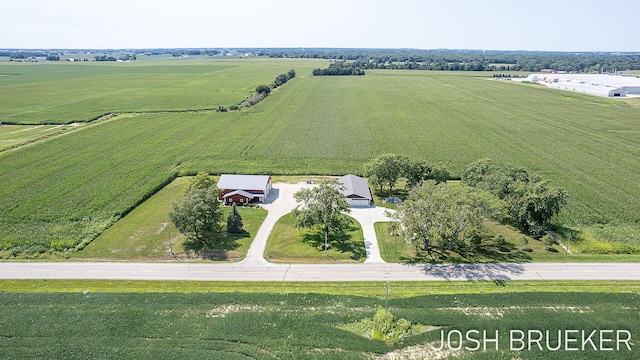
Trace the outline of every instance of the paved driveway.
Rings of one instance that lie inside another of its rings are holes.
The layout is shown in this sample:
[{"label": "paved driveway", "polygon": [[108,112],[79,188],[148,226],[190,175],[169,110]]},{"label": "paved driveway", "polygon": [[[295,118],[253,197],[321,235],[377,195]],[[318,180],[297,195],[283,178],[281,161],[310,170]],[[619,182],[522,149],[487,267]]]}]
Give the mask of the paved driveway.
[{"label": "paved driveway", "polygon": [[350,215],[358,221],[362,227],[364,238],[367,258],[365,263],[385,263],[380,254],[379,246],[375,232],[374,225],[375,222],[386,222],[390,220],[386,213],[389,209],[381,207],[373,207],[371,208],[352,208]]},{"label": "paved driveway", "polygon": [[268,214],[258,231],[253,241],[248,250],[246,258],[239,263],[245,265],[269,264],[264,258],[264,253],[269,235],[278,219],[290,212],[298,205],[293,196],[296,192],[303,188],[313,187],[314,185],[303,183],[290,184],[286,183],[275,183],[268,197],[262,207],[268,211]]},{"label": "paved driveway", "polygon": [[[293,210],[298,205],[294,198],[294,194],[302,188],[309,188],[315,185],[302,182],[297,184],[279,183],[275,183],[265,203],[260,205],[269,212],[258,231],[253,241],[248,250],[246,258],[239,263],[246,265],[268,264],[264,257],[267,240],[275,224],[280,218]],[[373,223],[389,220],[385,213],[386,208],[376,207],[371,208],[353,208],[350,215],[359,222],[362,227],[364,238],[367,258],[365,263],[385,263],[380,254]]]}]

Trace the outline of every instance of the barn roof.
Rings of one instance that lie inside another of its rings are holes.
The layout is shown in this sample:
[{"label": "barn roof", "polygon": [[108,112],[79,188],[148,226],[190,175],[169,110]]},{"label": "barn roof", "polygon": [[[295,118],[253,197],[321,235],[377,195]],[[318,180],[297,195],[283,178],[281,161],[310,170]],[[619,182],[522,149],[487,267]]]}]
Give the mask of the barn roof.
[{"label": "barn roof", "polygon": [[222,174],[217,184],[218,189],[249,190],[264,190],[267,186],[270,180],[270,176],[256,175],[236,175]]},{"label": "barn roof", "polygon": [[257,195],[250,193],[247,192],[243,190],[237,190],[230,192],[223,195],[223,198],[225,198],[238,194],[246,198],[253,199],[258,196],[259,195]]},{"label": "barn roof", "polygon": [[372,200],[372,198],[367,181],[364,178],[356,176],[352,174],[349,174],[339,178],[338,181],[343,184],[345,190],[339,190],[342,194],[348,197],[354,195],[364,199]]}]

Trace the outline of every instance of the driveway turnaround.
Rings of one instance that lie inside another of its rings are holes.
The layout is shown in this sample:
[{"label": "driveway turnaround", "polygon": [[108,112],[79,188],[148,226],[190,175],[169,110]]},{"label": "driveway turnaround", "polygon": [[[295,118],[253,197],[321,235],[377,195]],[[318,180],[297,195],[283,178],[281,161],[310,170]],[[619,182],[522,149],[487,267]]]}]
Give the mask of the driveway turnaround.
[{"label": "driveway turnaround", "polygon": [[548,263],[466,264],[410,265],[377,263],[369,264],[325,264],[321,265],[301,264],[279,264],[245,265],[238,263],[221,264],[161,263],[58,262],[54,263],[34,262],[24,263],[6,262],[0,264],[0,279],[99,279],[122,280],[196,280],[219,281],[403,281],[425,281],[444,280],[448,281],[481,280],[501,281],[518,280],[640,280],[640,263]]},{"label": "driveway turnaround", "polygon": [[308,188],[314,186],[304,183],[291,184],[283,183],[275,183],[268,197],[262,207],[268,211],[267,216],[258,230],[255,237],[248,250],[247,255],[240,263],[244,265],[263,265],[268,263],[264,258],[264,253],[269,235],[278,219],[292,211],[298,205],[294,198],[294,194],[303,188]]},{"label": "driveway turnaround", "polygon": [[[316,185],[301,182],[296,184],[280,183],[275,183],[268,197],[262,207],[268,211],[268,214],[257,232],[244,260],[239,263],[243,265],[264,265],[269,263],[264,258],[264,252],[269,235],[278,219],[292,211],[298,205],[293,196],[296,192],[304,188],[309,188]],[[368,208],[352,208],[350,215],[361,224],[363,231],[367,258],[365,263],[384,263],[384,260],[381,258],[373,223],[381,221],[390,221],[386,214],[386,208],[376,207],[370,207]]]},{"label": "driveway turnaround", "polygon": [[359,222],[362,227],[366,251],[366,259],[365,263],[384,263],[384,261],[381,257],[374,227],[374,222],[387,222],[391,220],[389,218],[386,214],[388,209],[380,207],[370,207],[368,208],[352,208],[350,215]]}]

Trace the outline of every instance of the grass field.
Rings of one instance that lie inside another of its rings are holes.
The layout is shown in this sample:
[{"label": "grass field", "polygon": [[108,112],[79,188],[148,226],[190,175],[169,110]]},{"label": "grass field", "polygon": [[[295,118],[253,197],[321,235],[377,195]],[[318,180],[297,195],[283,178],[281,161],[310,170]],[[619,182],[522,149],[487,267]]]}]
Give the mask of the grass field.
[{"label": "grass field", "polygon": [[[640,112],[625,102],[556,91],[531,85],[485,80],[491,74],[406,71],[370,71],[363,77],[296,77],[249,111],[222,113],[157,113],[124,115],[66,136],[0,155],[0,184],[0,249],[38,244],[46,246],[56,241],[77,242],[94,237],[180,173],[189,175],[203,170],[212,173],[329,174],[360,173],[363,164],[380,153],[392,152],[431,162],[446,162],[454,176],[459,175],[463,166],[484,157],[523,166],[566,188],[571,198],[559,221],[584,233],[589,247],[606,248],[606,243],[640,245],[640,216],[636,208],[640,200],[640,189],[634,180],[640,172]],[[249,74],[218,81],[226,87],[244,89],[231,97],[243,100],[247,89],[259,82],[269,81],[284,69],[299,67],[288,61],[233,59],[227,64],[237,71]],[[180,62],[181,72],[202,74],[204,68],[221,64]],[[6,86],[26,86],[36,75],[2,77]],[[108,70],[97,68],[67,69],[67,76],[82,77]],[[153,72],[154,66],[176,66],[160,62],[139,63],[126,71]],[[26,109],[26,99],[21,108],[0,107],[17,115]],[[197,96],[177,108],[198,107]],[[100,113],[112,111],[98,103],[91,103]],[[295,60],[311,68],[319,63]],[[228,72],[210,72],[212,80]],[[66,105],[72,112],[81,105]],[[248,81],[256,76],[265,81]],[[152,108],[139,105],[138,111]],[[176,103],[166,100],[167,108]]]},{"label": "grass field", "polygon": [[331,248],[325,252],[323,248],[324,244],[324,237],[321,232],[304,229],[298,229],[294,227],[295,219],[288,213],[280,218],[276,223],[268,239],[264,254],[267,261],[278,263],[282,262],[289,263],[325,263],[362,262],[367,259],[362,229],[358,222],[354,220],[351,227],[344,234],[345,239],[339,244],[329,242]]},{"label": "grass field", "polygon": [[[410,358],[430,358],[440,353],[432,349],[439,344],[440,331],[486,330],[491,335],[499,331],[499,350],[461,352],[447,351],[441,354],[458,359],[634,359],[638,358],[637,337],[639,333],[637,283],[621,284],[616,288],[592,281],[591,286],[604,286],[605,291],[567,292],[540,291],[538,285],[524,292],[502,293],[504,287],[491,283],[464,283],[488,291],[484,293],[460,293],[457,285],[437,284],[425,295],[395,296],[395,288],[413,284],[392,283],[389,310],[392,314],[418,324],[436,327],[433,331],[407,337],[401,344],[390,345],[345,331],[338,327],[372,317],[378,306],[384,306],[384,283],[366,283],[372,293],[360,296],[305,293],[268,291],[217,292],[226,284],[214,283],[213,291],[184,292],[179,286],[176,292],[141,292],[117,291],[115,287],[129,288],[132,282],[113,282],[105,287],[116,292],[94,292],[81,283],[65,282],[80,289],[63,292],[47,292],[6,289],[7,282],[0,282],[0,344],[4,357],[15,359],[36,358],[155,358],[293,359],[297,358],[330,359]],[[556,347],[558,330],[567,329],[590,331],[599,329],[626,330],[632,335],[631,350],[623,347],[618,351],[557,351],[541,350],[510,351],[509,330],[550,330],[550,344]],[[22,281],[27,285],[43,285],[42,281]],[[351,284],[342,284],[334,289],[351,288]],[[164,288],[155,282],[149,289]],[[355,291],[366,285],[355,283]],[[252,289],[262,284],[248,284]],[[553,284],[544,284],[551,291]],[[312,288],[315,284],[301,285]]]}]

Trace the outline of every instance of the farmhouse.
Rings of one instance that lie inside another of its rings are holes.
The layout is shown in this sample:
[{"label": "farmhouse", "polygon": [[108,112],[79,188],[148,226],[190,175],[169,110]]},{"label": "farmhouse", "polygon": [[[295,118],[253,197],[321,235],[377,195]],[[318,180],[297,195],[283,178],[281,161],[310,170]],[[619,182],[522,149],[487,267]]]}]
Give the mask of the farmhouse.
[{"label": "farmhouse", "polygon": [[233,203],[243,203],[264,202],[272,188],[272,179],[270,176],[254,175],[236,175],[222,174],[216,186],[220,189],[219,199],[228,204]]},{"label": "farmhouse", "polygon": [[373,198],[367,182],[364,178],[350,174],[339,178],[337,181],[343,185],[343,189],[338,190],[346,197],[347,203],[355,207],[367,207],[371,205]]},{"label": "farmhouse", "polygon": [[557,74],[532,74],[527,77],[528,81],[534,82],[546,85],[547,87],[605,97],[627,97],[640,96],[640,78],[633,76],[627,76],[603,74]]}]

